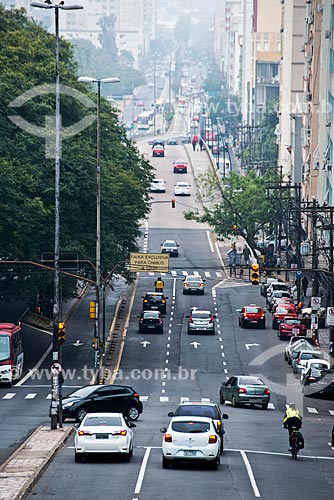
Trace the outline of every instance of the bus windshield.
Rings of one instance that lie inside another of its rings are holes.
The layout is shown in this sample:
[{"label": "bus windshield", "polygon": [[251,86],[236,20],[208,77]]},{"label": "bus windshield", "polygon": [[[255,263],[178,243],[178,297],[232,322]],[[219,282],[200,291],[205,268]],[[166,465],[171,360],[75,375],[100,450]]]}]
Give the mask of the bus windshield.
[{"label": "bus windshield", "polygon": [[0,335],[0,362],[3,361],[10,359],[10,345],[9,336],[7,335]]}]

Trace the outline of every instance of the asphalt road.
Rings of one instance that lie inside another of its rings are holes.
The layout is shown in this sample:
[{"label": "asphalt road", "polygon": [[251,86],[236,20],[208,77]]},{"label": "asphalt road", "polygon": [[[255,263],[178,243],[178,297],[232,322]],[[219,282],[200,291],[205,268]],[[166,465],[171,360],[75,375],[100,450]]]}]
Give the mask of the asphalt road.
[{"label": "asphalt road", "polygon": [[[333,423],[334,402],[309,398],[301,401],[299,380],[293,376],[290,368],[283,359],[284,342],[279,341],[275,332],[271,330],[269,316],[265,330],[239,328],[236,309],[248,303],[265,304],[258,287],[225,278],[218,254],[212,246],[208,229],[193,222],[184,221],[182,203],[189,205],[196,204],[196,186],[191,171],[185,176],[171,173],[171,160],[184,156],[182,147],[166,147],[166,159],[155,158],[151,160],[157,169],[157,176],[167,180],[167,194],[154,195],[154,199],[170,199],[174,179],[182,178],[190,181],[193,189],[190,199],[180,201],[174,210],[169,203],[152,204],[152,213],[147,227],[143,229],[142,246],[150,252],[158,252],[165,237],[175,239],[180,245],[180,257],[171,260],[170,274],[164,277],[168,305],[163,335],[138,334],[138,317],[144,292],[152,290],[155,277],[146,272],[140,275],[117,381],[132,386],[141,394],[145,409],[137,423],[135,431],[135,451],[131,463],[125,464],[116,459],[93,458],[79,465],[74,462],[73,438],[60,451],[27,498],[36,500],[73,498],[78,499],[104,498],[149,500],[182,498],[186,500],[197,500],[221,498],[250,500],[261,497],[267,500],[329,498],[333,495],[334,453],[328,444]],[[267,380],[272,390],[271,404],[267,411],[258,407],[234,408],[229,404],[221,405],[222,410],[230,415],[226,422],[225,449],[218,472],[210,471],[200,465],[178,465],[169,470],[161,469],[161,428],[168,423],[167,413],[173,410],[183,397],[193,400],[208,398],[218,402],[220,383],[235,374],[256,374]],[[292,461],[288,451],[287,433],[281,427],[285,404],[292,400],[303,410],[303,433],[306,445],[297,461]],[[187,334],[185,316],[191,306],[207,307],[217,314],[217,334],[213,336]],[[189,273],[195,271],[206,277],[205,296],[182,295],[182,280],[184,271]],[[24,416],[30,418],[31,411]]]}]

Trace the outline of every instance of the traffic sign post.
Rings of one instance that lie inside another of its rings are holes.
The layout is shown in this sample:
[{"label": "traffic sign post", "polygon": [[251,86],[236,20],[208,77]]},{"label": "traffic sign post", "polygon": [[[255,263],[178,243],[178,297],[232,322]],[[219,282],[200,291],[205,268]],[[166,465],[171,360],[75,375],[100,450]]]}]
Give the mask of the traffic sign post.
[{"label": "traffic sign post", "polygon": [[334,307],[327,307],[326,322],[327,326],[334,326]]}]

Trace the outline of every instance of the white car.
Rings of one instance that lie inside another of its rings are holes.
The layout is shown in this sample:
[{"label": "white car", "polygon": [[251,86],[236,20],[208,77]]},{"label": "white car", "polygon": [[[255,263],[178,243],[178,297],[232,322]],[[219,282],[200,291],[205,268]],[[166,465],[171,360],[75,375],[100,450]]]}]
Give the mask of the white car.
[{"label": "white car", "polygon": [[177,196],[190,196],[190,187],[191,187],[188,182],[177,182],[176,186],[175,184],[174,195]]},{"label": "white car", "polygon": [[169,468],[170,464],[177,462],[192,462],[203,461],[209,463],[214,470],[218,470],[220,462],[220,437],[212,419],[207,417],[187,416],[182,416],[178,417],[172,417],[170,422],[167,428],[160,429],[164,434],[162,445],[162,468]]},{"label": "white car", "polygon": [[155,179],[153,179],[151,184],[150,191],[153,192],[158,192],[165,193],[166,189],[165,188],[166,181],[163,180],[165,179],[157,178]]},{"label": "white car", "polygon": [[286,361],[290,364],[291,364],[294,351],[299,351],[303,349],[306,350],[312,350],[312,349],[316,350],[316,349],[309,341],[313,342],[314,341],[310,338],[300,337],[296,336],[298,337],[291,337],[291,338],[288,344],[286,345],[285,350],[284,357]]},{"label": "white car", "polygon": [[126,461],[130,461],[133,454],[133,431],[130,429],[137,425],[132,422],[127,422],[121,413],[87,413],[76,432],[75,439],[75,462],[81,462],[84,456],[92,453],[101,454],[119,454],[125,457]]},{"label": "white car", "polygon": [[308,371],[311,367],[320,370],[324,370],[328,369],[328,371],[331,367],[330,362],[324,359],[310,359],[308,360],[307,360],[304,366],[301,371],[301,383],[304,377],[304,376]]}]

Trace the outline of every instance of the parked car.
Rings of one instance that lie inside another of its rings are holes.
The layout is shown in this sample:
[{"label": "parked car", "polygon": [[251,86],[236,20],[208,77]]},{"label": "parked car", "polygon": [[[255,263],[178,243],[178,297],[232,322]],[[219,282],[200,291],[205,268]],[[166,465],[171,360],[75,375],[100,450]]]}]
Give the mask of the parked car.
[{"label": "parked car", "polygon": [[314,350],[303,350],[298,352],[296,356],[294,354],[292,360],[292,365],[293,373],[296,374],[300,374],[303,368],[305,367],[307,360],[314,359],[315,359],[319,360],[324,359],[322,353],[318,351]]},{"label": "parked car", "polygon": [[194,307],[190,309],[190,314],[185,316],[188,318],[187,334],[203,332],[201,333],[208,333],[214,335],[215,333],[215,327],[214,318],[216,318],[216,315],[214,315],[208,310],[203,310],[196,308],[198,307]]},{"label": "parked car", "polygon": [[305,348],[310,349],[314,349],[316,350],[314,346],[314,340],[310,337],[299,337],[295,336],[297,337],[291,337],[285,348],[284,357],[285,360],[291,365],[291,361],[293,350],[294,352],[297,348],[297,352],[301,346],[308,346]]},{"label": "parked car", "polygon": [[263,409],[267,409],[270,399],[270,388],[264,383],[260,377],[252,376],[243,376],[239,375],[230,377],[226,382],[222,382],[219,395],[221,404],[224,404],[226,400],[231,401],[233,406],[236,407],[240,405],[249,404],[253,405],[256,404],[260,404]]},{"label": "parked car", "polygon": [[161,253],[167,253],[171,256],[169,257],[177,257],[178,255],[178,250],[179,244],[176,243],[175,240],[165,240],[162,244],[161,249]]},{"label": "parked car", "polygon": [[187,294],[196,293],[204,295],[204,284],[205,280],[200,276],[196,275],[187,275],[183,280],[183,294]]},{"label": "parked car", "polygon": [[189,417],[183,416],[181,417],[172,417],[168,426],[160,429],[164,435],[162,443],[162,468],[168,468],[173,462],[205,462],[211,465],[212,469],[218,470],[220,462],[220,438],[218,433],[211,418],[201,417]]},{"label": "parked car", "polygon": [[292,317],[296,318],[297,316],[297,310],[295,305],[293,304],[288,303],[286,304],[280,304],[272,315],[272,328],[277,330],[279,327],[280,322],[285,318],[288,317]]},{"label": "parked car", "polygon": [[270,283],[269,287],[267,289],[267,297],[269,297],[276,291],[285,291],[290,292],[289,285],[283,282],[279,281],[276,280],[276,281]]},{"label": "parked car", "polygon": [[190,196],[190,184],[187,182],[177,182],[174,189],[174,195],[177,196]]},{"label": "parked car", "polygon": [[152,151],[152,156],[155,157],[164,157],[165,155],[165,153],[164,146],[160,145],[154,145]]},{"label": "parked car", "polygon": [[176,173],[187,173],[187,162],[183,160],[175,160],[173,163],[173,172]]},{"label": "parked car", "polygon": [[83,419],[75,434],[75,462],[82,462],[83,458],[90,454],[118,454],[126,459],[126,461],[130,461],[133,455],[133,433],[132,428],[137,425],[132,422],[128,422],[121,413],[116,413],[103,412],[99,413],[89,413]]},{"label": "parked car", "polygon": [[267,295],[267,290],[271,283],[277,282],[277,278],[275,277],[267,277],[266,280],[261,283],[260,292],[262,296],[266,297]]},{"label": "parked car", "polygon": [[309,369],[304,376],[302,380],[302,390],[304,395],[314,397],[316,396],[323,397],[333,400],[334,398],[334,369],[317,369],[313,364]]},{"label": "parked car", "polygon": [[304,366],[301,371],[301,383],[305,375],[312,366],[316,369],[321,370],[328,369],[328,371],[331,367],[330,362],[324,359],[316,359],[312,358],[312,359],[307,360]]},{"label": "parked car", "polygon": [[163,180],[165,179],[158,178],[152,180],[150,190],[152,192],[158,192],[165,193],[166,189],[165,187],[166,183],[167,182]]},{"label": "parked car", "polygon": [[280,322],[278,332],[278,336],[280,340],[293,337],[295,336],[300,337],[305,337],[307,332],[306,326],[303,323],[301,318],[298,318],[287,316]]},{"label": "parked car", "polygon": [[166,308],[167,304],[166,301],[167,297],[162,293],[158,292],[148,292],[142,297],[143,299],[143,310],[158,310],[163,315],[167,314],[166,313]]},{"label": "parked car", "polygon": [[239,312],[239,326],[242,328],[253,325],[259,326],[264,329],[265,327],[265,310],[260,306],[253,304],[248,305],[250,306],[245,306],[241,309],[237,309],[237,312]]},{"label": "parked car", "polygon": [[141,313],[139,317],[139,333],[163,333],[163,320],[160,311],[156,310],[146,310]]},{"label": "parked car", "polygon": [[114,412],[120,412],[127,418],[131,420],[136,420],[143,411],[143,405],[139,398],[139,394],[130,386],[113,385],[107,384],[105,385],[88,385],[76,390],[63,398],[62,403],[63,419],[75,419],[78,423],[83,420],[87,413]]},{"label": "parked car", "polygon": [[225,431],[224,426],[223,420],[229,418],[227,414],[223,413],[222,415],[220,408],[216,403],[209,401],[205,402],[201,401],[187,401],[179,404],[174,412],[169,412],[168,415],[169,417],[180,416],[187,416],[192,418],[194,416],[212,418],[214,422],[216,430],[220,436],[221,442],[221,453],[223,450],[223,444]]},{"label": "parked car", "polygon": [[292,299],[289,291],[276,290],[270,295],[267,294],[267,306],[269,311],[271,312],[275,306],[275,301],[279,299],[287,299],[288,301]]}]

